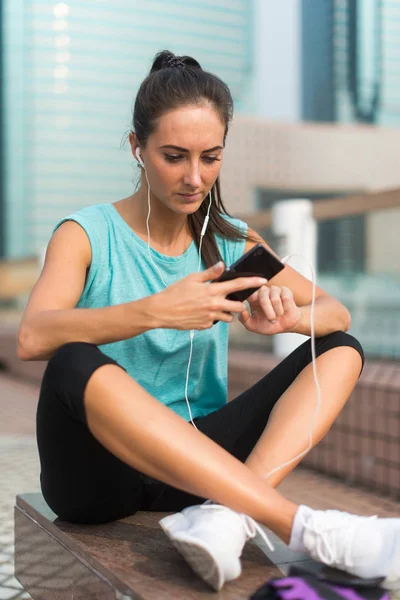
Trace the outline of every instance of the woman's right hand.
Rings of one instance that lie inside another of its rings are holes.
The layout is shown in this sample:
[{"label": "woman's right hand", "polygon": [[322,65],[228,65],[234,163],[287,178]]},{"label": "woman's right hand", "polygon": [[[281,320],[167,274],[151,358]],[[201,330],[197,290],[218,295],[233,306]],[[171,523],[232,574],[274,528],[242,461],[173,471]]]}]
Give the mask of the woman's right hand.
[{"label": "woman's right hand", "polygon": [[265,284],[268,280],[258,277],[239,277],[231,281],[209,283],[219,277],[224,271],[224,263],[222,262],[200,273],[193,273],[169,286],[164,290],[152,297],[157,300],[157,318],[160,327],[181,330],[203,330],[211,328],[215,321],[233,322],[234,317],[231,313],[242,313],[246,308],[244,302],[232,301],[225,298],[230,293],[251,288],[258,288]]}]

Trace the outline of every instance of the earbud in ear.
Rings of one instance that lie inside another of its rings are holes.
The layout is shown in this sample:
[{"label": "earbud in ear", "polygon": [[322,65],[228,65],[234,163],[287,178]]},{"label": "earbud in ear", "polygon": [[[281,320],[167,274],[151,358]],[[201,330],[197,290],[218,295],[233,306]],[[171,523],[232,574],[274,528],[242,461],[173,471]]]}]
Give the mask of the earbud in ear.
[{"label": "earbud in ear", "polygon": [[136,152],[137,158],[138,161],[140,165],[144,168],[145,168],[145,166],[141,157],[140,148],[138,147]]}]

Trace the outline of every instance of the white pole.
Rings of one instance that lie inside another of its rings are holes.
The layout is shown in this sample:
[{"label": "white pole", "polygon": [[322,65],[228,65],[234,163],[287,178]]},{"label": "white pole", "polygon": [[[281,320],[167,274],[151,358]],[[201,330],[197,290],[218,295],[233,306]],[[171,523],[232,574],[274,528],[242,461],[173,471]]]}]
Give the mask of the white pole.
[{"label": "white pole", "polygon": [[[294,256],[287,261],[289,265],[311,281],[312,277],[311,271],[306,261],[311,262],[316,272],[316,257],[317,235],[316,223],[312,216],[312,201],[305,199],[292,199],[277,202],[272,209],[272,229],[273,235],[281,239],[277,251],[282,258],[291,254],[298,254],[305,259]],[[273,341],[274,354],[280,358],[284,358],[309,337],[299,334],[287,333],[274,336]]]}]

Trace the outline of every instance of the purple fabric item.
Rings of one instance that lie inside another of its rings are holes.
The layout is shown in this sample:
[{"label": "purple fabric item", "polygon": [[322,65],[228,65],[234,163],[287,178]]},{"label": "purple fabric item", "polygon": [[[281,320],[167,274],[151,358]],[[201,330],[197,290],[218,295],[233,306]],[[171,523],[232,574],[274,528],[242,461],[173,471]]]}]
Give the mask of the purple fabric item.
[{"label": "purple fabric item", "polygon": [[[323,600],[324,596],[321,595],[307,580],[300,577],[288,577],[271,581],[270,585],[277,590],[280,599],[285,600]],[[326,591],[330,589],[345,600],[365,600],[365,596],[360,595],[352,588],[333,585],[326,582],[319,582],[319,585],[325,587]],[[390,600],[390,596],[382,590],[382,595],[379,600]]]},{"label": "purple fabric item", "polygon": [[[289,577],[269,582],[274,588],[279,590],[279,597],[283,600],[321,600],[321,596],[308,584],[306,580],[296,577]],[[282,588],[287,588],[288,586],[292,586],[288,589],[279,589]]]},{"label": "purple fabric item", "polygon": [[[352,589],[350,588],[346,588],[329,584],[328,584],[331,589],[332,589],[342,596],[344,599],[349,600],[365,600],[365,596],[364,598],[357,593]],[[389,593],[384,593],[384,595],[379,599],[382,600],[390,600],[390,598]]]}]

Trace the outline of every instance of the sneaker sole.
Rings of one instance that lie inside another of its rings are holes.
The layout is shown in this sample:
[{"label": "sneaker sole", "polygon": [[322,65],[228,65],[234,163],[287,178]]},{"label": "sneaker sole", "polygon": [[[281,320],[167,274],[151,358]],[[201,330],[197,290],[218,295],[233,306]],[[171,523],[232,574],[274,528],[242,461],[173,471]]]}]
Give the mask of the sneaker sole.
[{"label": "sneaker sole", "polygon": [[188,527],[188,521],[180,512],[179,513],[166,517],[159,522],[161,527],[174,546],[190,566],[195,573],[215,590],[220,591],[224,584],[224,577],[216,559],[207,547],[197,539],[193,538],[181,529]]},{"label": "sneaker sole", "polygon": [[400,589],[400,583],[399,568],[398,566],[400,562],[400,547],[397,547],[397,551],[395,551],[395,555],[392,563],[392,567],[389,571],[389,575],[384,581],[381,586],[386,589],[395,591]]},{"label": "sneaker sole", "polygon": [[393,580],[387,579],[381,584],[383,586],[382,587],[388,590],[400,590],[400,579]]}]

